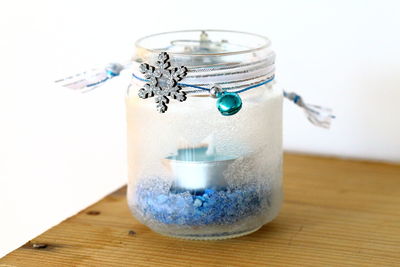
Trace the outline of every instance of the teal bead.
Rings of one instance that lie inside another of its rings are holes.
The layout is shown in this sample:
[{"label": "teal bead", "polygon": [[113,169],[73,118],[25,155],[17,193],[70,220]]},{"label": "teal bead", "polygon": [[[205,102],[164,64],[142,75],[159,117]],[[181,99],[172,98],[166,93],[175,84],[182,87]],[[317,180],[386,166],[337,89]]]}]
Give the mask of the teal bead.
[{"label": "teal bead", "polygon": [[242,107],[242,101],[240,97],[237,93],[227,92],[222,92],[218,97],[217,103],[216,104],[218,109],[222,115],[226,116],[230,116],[236,114]]}]

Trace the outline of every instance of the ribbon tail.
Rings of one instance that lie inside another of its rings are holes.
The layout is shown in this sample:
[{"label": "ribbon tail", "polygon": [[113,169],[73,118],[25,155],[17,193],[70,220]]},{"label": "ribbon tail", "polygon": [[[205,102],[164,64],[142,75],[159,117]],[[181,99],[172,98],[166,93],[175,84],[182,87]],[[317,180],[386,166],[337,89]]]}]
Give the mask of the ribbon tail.
[{"label": "ribbon tail", "polygon": [[79,90],[83,92],[87,92],[92,90],[102,85],[111,79],[116,77],[120,75],[121,71],[129,67],[129,63],[124,65],[117,63],[111,63],[104,68],[98,69],[94,69],[73,75],[60,79],[55,82],[61,85],[70,89]]},{"label": "ribbon tail", "polygon": [[330,126],[332,121],[335,117],[332,113],[332,109],[316,105],[308,104],[304,102],[301,96],[293,92],[289,92],[289,93],[284,91],[284,95],[287,99],[291,101],[303,109],[306,115],[308,120],[314,125],[320,127],[328,129]]}]

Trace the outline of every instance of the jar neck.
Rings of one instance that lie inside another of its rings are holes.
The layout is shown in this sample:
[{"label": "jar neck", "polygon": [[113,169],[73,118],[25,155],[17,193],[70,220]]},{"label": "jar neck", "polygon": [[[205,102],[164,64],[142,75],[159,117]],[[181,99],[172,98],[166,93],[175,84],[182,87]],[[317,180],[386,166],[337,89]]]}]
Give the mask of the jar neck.
[{"label": "jar neck", "polygon": [[[269,40],[263,37],[251,34],[235,32],[215,31],[189,31],[185,32],[178,32],[156,35],[145,38],[138,41],[135,57],[133,58],[135,75],[144,81],[146,77],[140,73],[139,66],[142,63],[146,63],[151,66],[157,66],[159,53],[166,52],[169,56],[169,63],[172,68],[186,67],[188,73],[182,81],[183,84],[189,86],[183,86],[186,92],[197,94],[208,94],[205,90],[196,90],[196,87],[202,87],[209,88],[216,84],[220,85],[225,91],[237,91],[263,82],[271,79],[274,75],[275,67],[274,68],[275,54],[269,47]],[[157,45],[151,46],[152,41]]]},{"label": "jar neck", "polygon": [[157,58],[159,53],[166,52],[171,56],[171,63],[178,65],[184,65],[188,67],[203,67],[213,65],[244,63],[249,63],[253,61],[268,57],[272,52],[270,49],[270,41],[265,37],[249,33],[232,31],[212,30],[191,30],[187,31],[181,31],[156,34],[139,39],[136,43],[136,49],[133,61],[140,62],[154,62]]}]

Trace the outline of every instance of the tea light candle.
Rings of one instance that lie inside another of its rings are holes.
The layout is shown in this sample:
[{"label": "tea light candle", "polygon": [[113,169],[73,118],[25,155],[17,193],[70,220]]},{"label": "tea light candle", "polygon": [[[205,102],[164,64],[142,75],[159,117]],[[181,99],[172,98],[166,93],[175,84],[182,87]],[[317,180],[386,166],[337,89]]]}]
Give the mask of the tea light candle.
[{"label": "tea light candle", "polygon": [[178,191],[193,190],[197,191],[209,188],[217,189],[226,187],[227,185],[224,176],[224,172],[235,159],[231,157],[215,154],[207,154],[207,145],[202,147],[189,148],[183,149],[179,149],[177,155],[168,157],[164,160],[164,164],[170,172],[171,176],[175,178],[174,189]]}]

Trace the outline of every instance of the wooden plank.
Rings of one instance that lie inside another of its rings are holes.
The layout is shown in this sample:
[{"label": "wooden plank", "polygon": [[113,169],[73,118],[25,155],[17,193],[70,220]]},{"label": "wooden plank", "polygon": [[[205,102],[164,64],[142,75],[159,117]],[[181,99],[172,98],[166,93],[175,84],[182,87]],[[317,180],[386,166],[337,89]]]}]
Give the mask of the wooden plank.
[{"label": "wooden plank", "polygon": [[[278,218],[251,235],[233,239],[217,241],[193,241],[168,238],[152,232],[132,217],[127,206],[124,188],[108,196],[99,202],[53,228],[1,259],[0,266],[268,266],[400,266],[400,166],[381,163],[363,162],[310,156],[287,154],[285,158],[285,202]],[[33,249],[33,244],[39,247]]]}]

